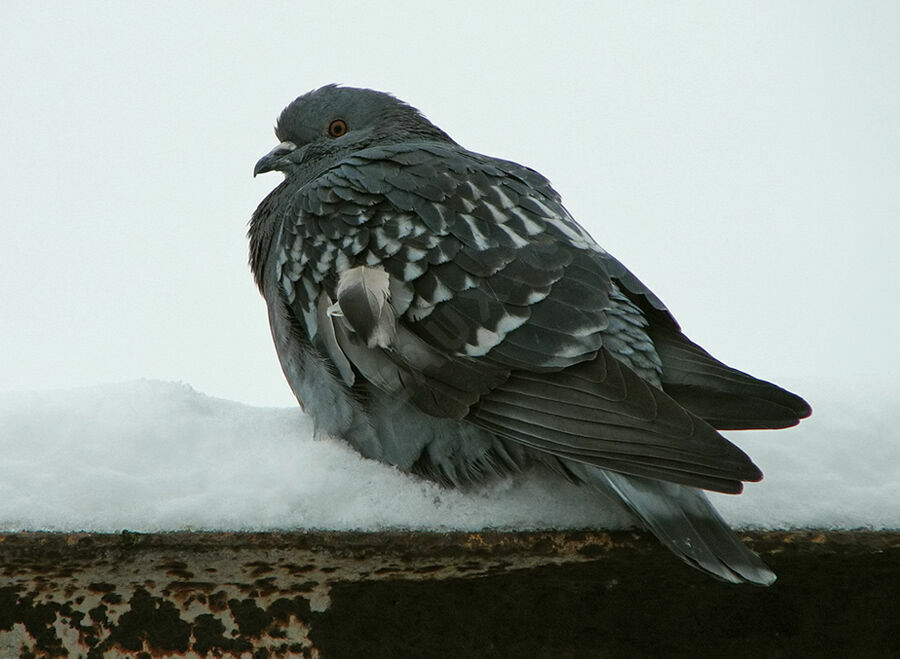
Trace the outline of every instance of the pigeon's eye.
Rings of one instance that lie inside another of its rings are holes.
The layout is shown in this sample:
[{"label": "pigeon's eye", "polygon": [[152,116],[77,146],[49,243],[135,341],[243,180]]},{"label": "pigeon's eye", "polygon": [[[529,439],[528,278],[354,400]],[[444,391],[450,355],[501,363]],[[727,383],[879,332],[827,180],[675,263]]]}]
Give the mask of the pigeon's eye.
[{"label": "pigeon's eye", "polygon": [[341,119],[336,119],[330,123],[328,129],[328,133],[331,137],[336,138],[343,136],[347,131],[348,127],[345,121]]}]

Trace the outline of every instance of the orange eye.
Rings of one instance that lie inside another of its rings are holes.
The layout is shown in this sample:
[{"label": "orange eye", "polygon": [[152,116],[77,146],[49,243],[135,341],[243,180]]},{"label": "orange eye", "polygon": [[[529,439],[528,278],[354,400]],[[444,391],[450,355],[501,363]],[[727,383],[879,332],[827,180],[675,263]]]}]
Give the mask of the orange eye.
[{"label": "orange eye", "polygon": [[331,137],[336,138],[343,136],[347,131],[348,127],[345,121],[341,119],[337,119],[332,121],[328,128],[328,133]]}]

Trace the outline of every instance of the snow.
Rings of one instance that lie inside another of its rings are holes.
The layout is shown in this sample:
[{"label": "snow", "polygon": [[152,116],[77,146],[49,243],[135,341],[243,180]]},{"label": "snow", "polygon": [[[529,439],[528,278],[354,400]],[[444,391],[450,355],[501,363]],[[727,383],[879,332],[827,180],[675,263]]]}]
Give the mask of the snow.
[{"label": "snow", "polygon": [[[593,493],[537,472],[508,479],[474,493],[453,492],[363,458],[340,440],[313,436],[311,421],[297,408],[260,408],[207,396],[183,384],[143,380],[78,389],[0,394],[0,530],[114,531],[317,529],[450,529],[619,528],[630,525],[617,511],[609,512]],[[798,389],[811,400],[815,415],[798,428],[783,431],[729,433],[767,473],[763,483],[748,485],[743,496],[713,495],[718,509],[735,527],[900,528],[900,436],[889,418],[900,401],[890,382],[849,389],[835,384],[811,382]]]}]

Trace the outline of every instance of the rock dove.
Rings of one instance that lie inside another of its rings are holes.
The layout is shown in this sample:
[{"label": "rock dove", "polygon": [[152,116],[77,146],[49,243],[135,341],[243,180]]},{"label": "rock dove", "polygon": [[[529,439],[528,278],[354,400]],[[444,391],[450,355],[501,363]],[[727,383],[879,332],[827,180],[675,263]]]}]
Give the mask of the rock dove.
[{"label": "rock dove", "polygon": [[716,429],[786,428],[812,412],[801,397],[721,363],[685,336],[663,303],[573,219],[546,178],[529,167],[466,150],[413,107],[386,93],[329,84],[299,97],[282,111],[274,131],[280,143],[256,163],[253,175],[278,170],[286,177],[258,206],[249,224],[250,265],[266,304],[276,350],[289,385],[319,432],[346,440],[363,455],[451,487],[467,488],[529,468],[542,468],[616,499],[682,560],[725,581],[771,584],[776,576],[733,533],[711,505],[702,490],[739,494],[743,481],[760,481],[760,469]]}]

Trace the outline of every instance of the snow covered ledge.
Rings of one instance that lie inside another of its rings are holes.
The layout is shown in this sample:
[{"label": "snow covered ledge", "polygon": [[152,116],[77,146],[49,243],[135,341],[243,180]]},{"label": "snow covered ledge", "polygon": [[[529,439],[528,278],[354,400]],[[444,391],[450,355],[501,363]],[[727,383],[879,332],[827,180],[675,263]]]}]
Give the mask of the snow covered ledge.
[{"label": "snow covered ledge", "polygon": [[[900,440],[888,421],[897,401],[892,386],[850,393],[822,386],[796,386],[811,400],[817,415],[797,429],[782,433],[739,433],[736,438],[768,475],[741,497],[719,497],[716,504],[731,523],[742,528],[814,528],[810,531],[750,531],[742,534],[780,576],[771,589],[723,585],[680,564],[651,537],[631,531],[577,531],[621,527],[584,491],[539,478],[500,483],[479,496],[449,492],[362,459],[337,441],[312,439],[307,420],[295,409],[262,409],[210,398],[179,384],[139,382],[62,392],[0,394],[0,537],[0,656],[179,654],[187,656],[580,656],[600,648],[608,657],[679,652],[684,647],[763,655],[791,653],[891,654],[899,643],[883,612],[892,610],[900,568],[900,532],[835,529],[900,529]],[[287,528],[337,531],[279,531]]]}]

